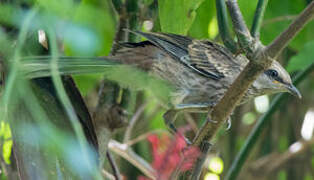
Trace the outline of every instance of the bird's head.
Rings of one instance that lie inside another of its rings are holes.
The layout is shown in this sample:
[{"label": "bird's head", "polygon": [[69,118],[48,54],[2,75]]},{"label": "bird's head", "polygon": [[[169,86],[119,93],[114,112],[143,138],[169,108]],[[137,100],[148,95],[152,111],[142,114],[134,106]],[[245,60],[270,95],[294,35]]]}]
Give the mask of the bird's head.
[{"label": "bird's head", "polygon": [[274,93],[283,92],[288,92],[297,97],[300,98],[302,97],[300,92],[298,90],[292,83],[290,76],[286,70],[276,61],[273,61],[272,65],[263,73],[260,75],[254,83],[253,86],[262,91],[262,94]]}]

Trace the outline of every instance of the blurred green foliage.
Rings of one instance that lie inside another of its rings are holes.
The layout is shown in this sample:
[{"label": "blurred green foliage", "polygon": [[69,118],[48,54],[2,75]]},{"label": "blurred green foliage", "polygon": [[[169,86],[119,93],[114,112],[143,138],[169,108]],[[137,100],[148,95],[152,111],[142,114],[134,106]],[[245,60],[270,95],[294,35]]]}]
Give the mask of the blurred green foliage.
[{"label": "blurred green foliage", "polygon": [[313,52],[314,46],[314,42],[313,40],[311,41],[307,41],[303,47],[299,52],[299,53],[291,58],[288,65],[287,64],[287,69],[290,73],[291,72],[299,70],[304,70],[305,68],[306,67],[313,63],[314,63],[314,50]]},{"label": "blurred green foliage", "polygon": [[9,124],[2,121],[1,123],[0,121],[0,136],[1,140],[0,142],[2,145],[2,153],[4,161],[8,164],[12,163],[11,162],[10,158],[12,150],[11,147],[12,149],[13,144],[11,132],[9,125]]},{"label": "blurred green foliage", "polygon": [[199,6],[204,0],[192,0],[194,1],[186,0],[160,0],[158,1],[159,5],[159,14],[161,29],[164,32],[179,34],[186,35],[191,26],[192,25],[196,15],[196,10]]},{"label": "blurred green foliage", "polygon": [[[282,1],[270,1],[266,9],[264,24],[261,30],[261,39],[263,43],[267,44],[271,42],[277,36],[292,22],[290,16],[295,16],[291,18],[293,19],[307,6],[307,2],[303,0],[287,0],[283,3]],[[314,26],[314,22],[310,22],[298,35],[290,44],[289,46],[293,49],[298,51],[302,49],[305,43],[314,39],[314,35],[313,30]]]},{"label": "blurred green foliage", "polygon": [[214,1],[210,1],[204,0],[196,11],[196,16],[194,21],[190,29],[189,30],[189,35],[195,38],[202,39],[208,38],[209,36],[209,25],[211,21],[215,18],[216,14],[215,5]]},{"label": "blurred green foliage", "polygon": [[[45,29],[49,26],[54,28],[60,45],[59,51],[68,56],[104,56],[110,53],[118,21],[118,17],[110,1],[84,0],[79,2],[72,0],[53,1],[49,0],[25,1],[21,0],[28,9],[14,4],[0,3],[0,25],[6,28],[0,28],[0,55],[9,59],[11,65],[17,57],[25,55],[36,55],[26,51],[19,51],[20,47],[30,44],[30,36],[36,36],[37,29]],[[149,12],[144,17],[140,17],[138,21],[157,19],[153,27],[161,28],[161,32],[168,32],[186,35],[200,39],[208,38],[220,42],[215,32],[218,32],[215,2],[214,0],[158,0],[158,17],[151,17],[155,14],[145,7],[154,4],[154,0],[142,0],[137,2],[140,8],[136,9],[138,11],[145,10]],[[164,82],[155,79],[143,72],[129,67],[119,67],[115,69],[107,69],[105,73],[99,74],[74,76],[75,81],[84,97],[92,96],[92,92],[97,90],[103,77],[117,82],[123,87],[130,89],[135,94],[139,91],[145,90],[143,101],[148,104],[144,114],[152,119],[145,119],[144,126],[139,123],[140,131],[151,131],[157,129],[166,129],[162,119],[163,109],[160,102],[166,102],[169,97],[170,87]],[[37,123],[55,120],[41,108],[47,103],[46,109],[54,109],[48,105],[54,106],[55,101],[50,104],[46,101],[40,104],[34,94],[38,96],[39,92],[33,92],[23,75],[16,72],[14,80],[8,81],[11,88],[2,95],[0,115],[2,120],[8,118],[8,114],[16,112],[16,102],[23,101],[32,105],[26,108]],[[268,44],[281,32],[288,26],[292,19],[305,8],[308,2],[304,0],[287,0],[283,1],[269,1],[260,35],[263,43]],[[291,138],[291,133],[295,133],[298,138],[299,125],[304,112],[309,106],[313,106],[313,87],[303,85],[300,90],[304,92],[306,98],[303,104],[295,101],[296,106],[289,106],[290,111],[295,110],[296,117],[285,117],[285,121],[278,125],[274,123],[270,131],[275,137],[268,141],[276,141],[272,150],[282,152],[286,151],[290,144],[296,137]],[[248,106],[243,106],[244,111],[249,112],[240,114],[238,120],[233,124],[231,132],[225,132],[216,139],[217,143],[234,145],[232,150],[224,148],[225,146],[216,147],[225,161],[230,162],[234,157],[235,153],[244,143],[252,125],[260,115]],[[288,50],[296,54],[292,57],[288,56],[283,58],[285,62],[289,61],[287,69],[291,73],[302,70],[314,62],[314,22],[310,22],[290,44]],[[72,165],[82,163],[83,159],[76,159],[82,153],[74,150],[76,146],[72,146],[62,152],[64,146],[71,143],[71,139],[67,139],[67,134],[63,134],[52,127],[41,130],[47,133],[42,139],[34,139],[36,132],[25,138],[29,141],[40,142],[46,142],[41,144],[52,153],[65,155],[71,159]],[[10,162],[12,142],[11,135],[6,122],[1,121],[0,136],[2,140],[2,154],[6,163]],[[251,26],[257,1],[238,0],[247,25]],[[18,29],[23,29],[25,20],[32,8],[39,10],[32,20],[29,29],[22,37],[23,41],[18,41],[14,33]],[[139,155],[150,156],[147,144],[141,142],[138,146]],[[281,131],[275,127],[287,126],[287,122],[295,123],[296,130],[292,132],[287,130]],[[287,179],[289,169],[280,171],[274,179]],[[259,150],[264,148],[262,143],[252,157],[257,158],[261,157]],[[276,120],[285,115],[284,113],[278,113]],[[224,163],[224,169],[228,169],[229,164]],[[198,120],[195,124],[200,125],[202,121]],[[306,179],[314,178],[307,174]],[[310,160],[313,167],[314,158]],[[197,120],[199,116],[191,116]],[[11,34],[8,29],[14,29]],[[314,83],[308,80],[307,84]],[[243,179],[248,179],[245,174]],[[291,103],[291,98],[287,103]],[[125,167],[130,168],[130,164]],[[228,136],[230,141],[226,140]]]}]

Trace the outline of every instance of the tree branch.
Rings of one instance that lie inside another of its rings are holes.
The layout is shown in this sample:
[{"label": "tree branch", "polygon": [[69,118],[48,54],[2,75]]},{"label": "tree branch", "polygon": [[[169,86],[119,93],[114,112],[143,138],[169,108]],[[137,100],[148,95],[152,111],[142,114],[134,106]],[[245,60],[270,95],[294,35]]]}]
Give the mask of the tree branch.
[{"label": "tree branch", "polygon": [[[279,53],[272,52],[269,47],[275,48],[279,50],[285,47],[290,40],[300,31],[307,22],[309,22],[314,13],[313,9],[314,1],[304,10],[290,27],[281,36],[289,39],[285,39],[285,43],[273,43],[268,47],[264,50],[263,46],[258,42],[253,41],[251,36],[246,27],[244,22],[236,0],[228,0],[227,3],[234,27],[240,43],[241,47],[244,48],[246,55],[250,61],[248,64],[236,79],[220,101],[216,105],[209,114],[208,116],[211,121],[207,121],[202,127],[196,136],[193,141],[193,145],[200,147],[203,141],[207,141],[212,139],[215,135],[217,131],[223,123],[231,114],[233,110],[243,97],[247,90],[261,73],[270,66],[274,59],[272,57],[276,56]],[[202,161],[199,158],[198,161]],[[297,22],[302,21],[304,22]]]},{"label": "tree branch", "polygon": [[247,55],[251,56],[251,55],[255,50],[254,46],[252,45],[256,45],[253,38],[252,38],[250,33],[244,21],[244,19],[241,12],[237,2],[237,0],[227,0],[226,2],[232,22],[235,33],[237,35],[238,41],[241,47],[246,53]]},{"label": "tree branch", "polygon": [[152,135],[153,134],[169,133],[166,135],[172,135],[169,132],[169,131],[161,129],[155,129],[157,130],[153,130],[140,135],[135,138],[128,141],[124,142],[126,145],[131,146],[143,140],[146,140],[148,136]]},{"label": "tree branch", "polygon": [[236,105],[244,95],[246,91],[255,79],[255,76],[251,76],[255,72],[254,69],[261,71],[259,72],[263,71],[263,67],[258,66],[254,63],[249,63],[241,73],[239,76],[231,86],[224,96],[213,109],[211,113],[209,114],[211,121],[207,121],[202,127],[199,132],[196,136],[193,141],[193,145],[199,146],[204,141],[211,139],[215,136],[216,132],[219,128],[225,121],[229,117]]},{"label": "tree branch", "polygon": [[126,143],[130,141],[132,131],[136,123],[140,118],[140,117],[144,111],[147,104],[148,103],[145,103],[143,104],[137,109],[135,113],[132,117],[129,122],[129,124],[125,132],[124,138],[123,142]]},{"label": "tree branch", "polygon": [[[217,130],[226,119],[228,118],[238,102],[240,101],[247,90],[257,77],[261,73],[272,63],[273,59],[266,57],[264,53],[257,53],[257,52],[253,54],[258,54],[257,58],[258,60],[254,59],[254,60],[250,59],[250,61],[231,86],[224,96],[213,109],[210,114],[211,120],[218,123],[212,123],[209,121],[205,123],[205,124],[195,138],[193,144],[199,146],[203,140],[207,140],[212,138],[215,134]],[[289,29],[294,29],[303,28],[300,25],[295,27],[289,27]],[[305,11],[309,12],[307,7]],[[298,24],[299,23],[294,23],[291,25]],[[310,3],[314,5],[314,2]],[[236,24],[241,24],[240,22]],[[311,13],[314,13],[312,10]],[[310,19],[305,20],[309,21]],[[226,1],[229,2],[231,1]],[[301,18],[296,18],[299,19]],[[292,38],[294,37],[289,37]]]},{"label": "tree branch", "polygon": [[102,173],[103,177],[108,179],[111,180],[115,180],[115,177],[111,174],[105,170],[103,168]]},{"label": "tree branch", "polygon": [[[254,146],[257,141],[255,140],[259,137],[263,130],[270,120],[271,115],[279,108],[279,104],[283,101],[284,97],[286,97],[286,94],[280,94],[282,95],[277,95],[275,99],[272,102],[269,109],[257,122],[255,126],[237,155],[231,166],[231,167],[227,173],[226,178],[227,179],[232,179],[236,177],[243,165],[245,161],[248,157]],[[312,64],[302,72],[300,73],[294,78],[293,83],[296,85],[304,79],[308,74],[314,70],[314,64]]]}]

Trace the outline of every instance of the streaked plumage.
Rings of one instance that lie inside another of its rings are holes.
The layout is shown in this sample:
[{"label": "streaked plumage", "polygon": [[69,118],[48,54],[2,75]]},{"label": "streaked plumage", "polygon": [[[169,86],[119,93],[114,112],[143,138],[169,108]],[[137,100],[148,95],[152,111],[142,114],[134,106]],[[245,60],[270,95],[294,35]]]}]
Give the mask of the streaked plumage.
[{"label": "streaked plumage", "polygon": [[[140,43],[128,43],[122,44],[123,48],[118,51],[114,57],[126,63],[135,65],[145,70],[148,70],[161,78],[170,82],[175,86],[176,90],[173,94],[173,98],[171,101],[174,106],[180,104],[207,104],[214,105],[223,95],[231,84],[243,69],[248,62],[248,59],[242,55],[234,56],[224,47],[209,41],[196,40],[186,37],[178,35],[161,33],[153,33],[133,32],[149,39]],[[258,78],[247,92],[243,102],[249,98],[265,94],[288,91],[287,86],[291,85],[291,80],[289,75],[279,63],[275,61],[270,68],[270,71],[275,70],[278,74],[279,78],[275,79],[267,71]]]},{"label": "streaked plumage", "polygon": [[[248,62],[247,58],[241,55],[235,56],[227,49],[215,43],[204,40],[197,40],[175,34],[134,32],[130,32],[145,37],[147,41],[136,43],[122,43],[121,48],[112,56],[102,58],[105,60],[111,60],[111,63],[105,64],[108,62],[95,59],[90,61],[95,65],[99,64],[99,66],[113,65],[115,62],[135,66],[151,73],[162,79],[169,81],[175,88],[170,100],[169,110],[165,115],[166,122],[174,128],[171,123],[175,119],[177,112],[181,111],[198,112],[206,112],[221,99],[226,91]],[[270,68],[260,75],[249,89],[241,102],[243,103],[250,98],[261,95],[282,92],[289,92],[300,97],[298,90],[293,86],[289,75],[285,70],[278,62],[274,61]]]}]

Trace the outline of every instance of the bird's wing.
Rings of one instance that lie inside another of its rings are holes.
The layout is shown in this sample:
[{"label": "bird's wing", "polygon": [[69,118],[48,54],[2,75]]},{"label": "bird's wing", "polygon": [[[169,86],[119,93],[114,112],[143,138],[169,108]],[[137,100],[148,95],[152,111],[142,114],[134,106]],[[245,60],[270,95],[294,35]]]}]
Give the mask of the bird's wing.
[{"label": "bird's wing", "polygon": [[208,41],[193,40],[193,43],[190,44],[188,49],[189,51],[189,55],[190,59],[189,60],[190,66],[192,66],[200,71],[205,72],[209,72],[216,75],[218,80],[226,76],[232,76],[233,72],[240,66],[239,62],[237,62],[230,51],[224,47],[215,43]]},{"label": "bird's wing", "polygon": [[[184,36],[172,34],[160,33],[149,33],[137,31],[129,31],[131,32],[144,37],[150,42],[156,46],[162,49],[177,60],[201,75],[213,79],[218,80],[224,77],[224,73],[220,71],[219,65],[221,64],[216,63],[215,59],[208,59],[209,55],[205,53],[211,53],[210,50],[217,51],[213,43],[211,44],[207,44],[202,41],[198,41]],[[210,46],[214,46],[210,49],[206,48],[206,46]],[[218,54],[220,52],[213,52]]]}]

